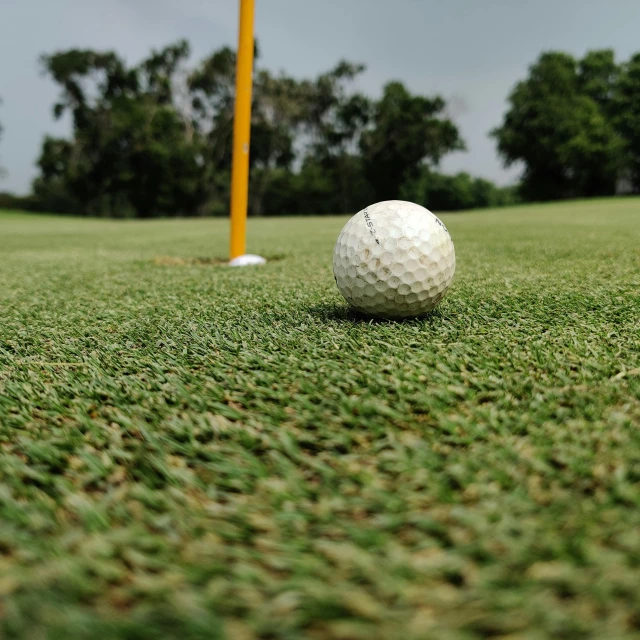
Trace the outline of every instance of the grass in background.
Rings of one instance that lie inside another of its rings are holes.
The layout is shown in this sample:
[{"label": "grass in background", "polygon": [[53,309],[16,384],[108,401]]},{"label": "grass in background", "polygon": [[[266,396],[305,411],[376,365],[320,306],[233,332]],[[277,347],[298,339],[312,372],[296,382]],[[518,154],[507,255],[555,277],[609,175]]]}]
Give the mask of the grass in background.
[{"label": "grass in background", "polygon": [[258,219],[250,221],[250,250],[274,259],[266,267],[231,270],[215,262],[226,255],[227,223],[219,220],[116,222],[0,213],[0,630],[3,637],[94,638],[436,638],[635,638],[640,629],[640,199],[583,202],[443,216],[456,244],[458,266],[453,288],[437,312],[424,319],[399,323],[366,321],[351,315],[335,287],[331,271],[332,248],[345,218]]}]

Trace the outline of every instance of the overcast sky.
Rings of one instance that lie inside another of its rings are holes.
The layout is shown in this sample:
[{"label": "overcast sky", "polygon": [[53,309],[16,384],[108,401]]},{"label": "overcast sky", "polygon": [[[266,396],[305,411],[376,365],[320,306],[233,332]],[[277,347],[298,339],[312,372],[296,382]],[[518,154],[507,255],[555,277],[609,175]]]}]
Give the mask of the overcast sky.
[{"label": "overcast sky", "polygon": [[[367,64],[367,71],[358,84],[360,89],[376,97],[387,80],[401,79],[414,91],[426,94],[439,93],[452,100],[453,112],[469,150],[448,157],[442,167],[447,171],[463,170],[507,184],[518,172],[504,170],[487,131],[500,123],[510,89],[543,50],[560,49],[581,56],[589,49],[613,47],[621,60],[640,49],[640,0],[256,0],[256,35],[260,43],[263,65],[273,70],[283,70],[297,77],[312,76],[331,67],[342,58]],[[58,91],[53,83],[40,75],[37,62],[39,54],[71,47],[114,49],[130,63],[179,38],[187,38],[192,45],[194,60],[223,45],[236,45],[238,0],[0,0],[0,120],[5,130],[0,141],[0,163],[8,172],[0,181],[0,190],[26,192],[35,173],[35,162],[44,133],[68,134],[68,122],[55,123],[50,112]]]}]

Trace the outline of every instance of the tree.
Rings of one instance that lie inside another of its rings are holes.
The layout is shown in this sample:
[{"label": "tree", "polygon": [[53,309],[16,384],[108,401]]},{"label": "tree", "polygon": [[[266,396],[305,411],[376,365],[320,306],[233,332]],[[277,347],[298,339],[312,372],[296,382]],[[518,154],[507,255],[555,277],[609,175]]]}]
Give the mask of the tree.
[{"label": "tree", "polygon": [[384,87],[383,97],[374,104],[371,126],[362,136],[360,145],[362,153],[365,173],[372,187],[377,201],[396,198],[403,184],[419,175],[422,166],[426,163],[437,166],[442,157],[452,151],[464,149],[464,144],[454,123],[445,116],[446,102],[438,96],[432,98],[413,95],[400,82],[391,82]]},{"label": "tree", "polygon": [[196,213],[204,200],[201,142],[186,135],[187,123],[174,104],[177,71],[189,54],[188,43],[181,41],[153,53],[137,67],[128,68],[115,53],[73,49],[41,58],[44,68],[61,87],[60,101],[53,107],[56,119],[69,110],[73,115],[73,139],[69,141],[49,139],[45,141],[39,163],[42,173],[33,187],[36,191],[83,213],[107,215],[186,215]]},{"label": "tree", "polygon": [[294,145],[305,115],[304,105],[300,83],[284,74],[274,76],[264,69],[255,74],[251,130],[250,177],[250,194],[249,209],[255,216],[264,214],[264,197],[270,181],[276,169],[290,169],[295,157]]},{"label": "tree", "polygon": [[48,56],[43,54],[40,59],[43,68],[61,88],[60,101],[54,105],[53,112],[56,119],[61,117],[66,110],[71,111],[75,130],[82,130],[90,126],[95,110],[101,106],[106,106],[119,98],[137,93],[138,79],[135,72],[127,70],[122,60],[113,52],[97,52],[90,50],[71,49]]},{"label": "tree", "polygon": [[[53,109],[56,119],[69,112],[74,128],[70,139],[45,138],[38,162],[40,172],[32,187],[44,209],[110,216],[202,215],[228,214],[235,88],[236,53],[227,47],[219,49],[195,65],[189,65],[189,45],[182,40],[150,54],[136,66],[129,66],[115,52],[72,49],[41,57],[44,70],[60,87],[60,95]],[[389,83],[381,99],[375,102],[354,89],[354,82],[365,67],[344,60],[315,78],[300,80],[260,68],[259,60],[254,74],[251,136],[249,213],[256,215],[311,212],[334,213],[354,211],[378,197],[398,197],[404,185],[428,165],[435,167],[444,153],[464,147],[456,127],[446,116],[443,99],[414,96],[400,83]]]},{"label": "tree", "polygon": [[597,50],[588,52],[578,64],[578,88],[581,93],[591,98],[598,106],[602,114],[609,119],[615,110],[615,94],[621,67],[615,62],[615,54],[613,50]]},{"label": "tree", "polygon": [[516,85],[509,98],[510,107],[501,126],[493,130],[491,135],[497,140],[499,152],[508,166],[520,161],[525,164],[522,179],[522,195],[529,200],[543,200],[582,196],[609,195],[615,193],[623,143],[605,113],[611,99],[611,84],[615,75],[611,67],[610,54],[602,52],[585,57],[580,66],[574,58],[564,53],[551,52],[543,54],[530,70],[529,77]]},{"label": "tree", "polygon": [[230,171],[232,154],[233,112],[235,96],[235,77],[236,55],[232,49],[224,47],[204,59],[190,74],[188,78],[189,102],[192,112],[193,127],[203,144],[206,197],[206,208],[212,213],[223,214],[228,212],[228,207],[230,188]]},{"label": "tree", "polygon": [[73,169],[72,162],[73,143],[67,140],[46,136],[43,143],[42,148],[37,164],[40,169],[40,175],[33,181],[33,192],[36,198],[42,205],[45,210],[55,213],[64,213],[79,214],[84,213],[82,205],[72,192]]},{"label": "tree", "polygon": [[640,193],[640,53],[635,55],[623,66],[617,79],[614,103],[614,124],[625,142],[625,166],[631,181],[632,190],[636,193]]},{"label": "tree", "polygon": [[367,97],[350,89],[355,80],[365,69],[364,65],[341,61],[332,69],[305,85],[306,126],[305,132],[309,141],[306,151],[306,162],[303,170],[306,178],[316,182],[314,177],[319,171],[325,174],[325,182],[333,184],[326,195],[325,206],[329,206],[334,213],[342,213],[361,208],[366,202],[370,190],[365,180],[363,166],[359,153],[361,137],[371,117],[372,103]]},{"label": "tree", "polygon": [[485,179],[475,178],[468,174],[463,172],[456,175],[445,175],[432,170],[428,167],[423,167],[420,176],[404,185],[401,194],[402,199],[413,201],[435,211],[454,211],[487,207],[494,207],[505,206],[517,202],[512,188],[502,188]]}]

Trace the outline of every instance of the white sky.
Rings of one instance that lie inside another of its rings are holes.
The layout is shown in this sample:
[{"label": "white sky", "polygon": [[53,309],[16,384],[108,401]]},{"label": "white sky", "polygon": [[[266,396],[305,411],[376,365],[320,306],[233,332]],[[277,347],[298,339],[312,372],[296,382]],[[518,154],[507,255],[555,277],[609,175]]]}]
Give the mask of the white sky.
[{"label": "white sky", "polygon": [[[449,172],[463,170],[507,184],[518,172],[503,170],[487,131],[500,123],[510,89],[543,50],[560,49],[580,56],[592,48],[614,48],[621,60],[640,50],[640,0],[257,0],[256,35],[260,43],[263,65],[273,70],[283,70],[295,76],[314,76],[343,58],[369,66],[358,88],[375,97],[384,83],[394,78],[405,82],[411,90],[425,94],[440,93],[454,104],[454,115],[470,150],[447,157],[442,167]],[[35,163],[44,133],[68,134],[68,122],[55,123],[50,111],[58,93],[54,84],[39,73],[38,55],[72,47],[114,49],[130,63],[179,38],[189,39],[196,59],[223,45],[236,46],[238,0],[0,0],[0,120],[5,130],[0,141],[0,164],[9,172],[0,181],[0,189],[26,193],[36,172]]]}]

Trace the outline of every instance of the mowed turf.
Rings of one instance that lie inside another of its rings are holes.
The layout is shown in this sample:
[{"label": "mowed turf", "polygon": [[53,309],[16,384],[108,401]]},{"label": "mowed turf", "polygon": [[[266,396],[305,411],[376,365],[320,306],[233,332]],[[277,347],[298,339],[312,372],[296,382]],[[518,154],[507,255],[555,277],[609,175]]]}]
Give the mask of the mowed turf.
[{"label": "mowed turf", "polygon": [[229,230],[223,220],[119,222],[0,213],[0,636],[8,638],[334,638],[339,639],[640,638],[640,198],[583,202],[442,216],[455,242],[458,264],[454,286],[436,314],[406,323],[367,321],[351,314],[334,286],[331,249],[346,218],[251,219],[249,249],[271,259],[267,266],[234,271],[224,266]]}]

